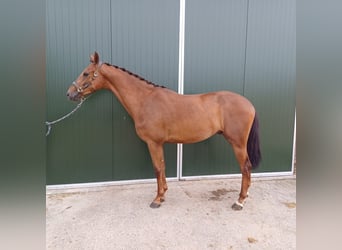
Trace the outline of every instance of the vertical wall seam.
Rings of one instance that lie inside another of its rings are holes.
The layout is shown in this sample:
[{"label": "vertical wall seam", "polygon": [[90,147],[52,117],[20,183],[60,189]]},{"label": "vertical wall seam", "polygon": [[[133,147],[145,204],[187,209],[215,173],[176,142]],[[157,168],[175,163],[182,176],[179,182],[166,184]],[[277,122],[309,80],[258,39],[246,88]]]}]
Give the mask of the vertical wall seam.
[{"label": "vertical wall seam", "polygon": [[[111,140],[111,149],[112,147],[111,154],[111,180],[114,180],[114,153],[113,155],[114,149],[113,151],[114,145],[114,132],[113,134],[114,126],[114,118],[113,111],[114,101],[114,97],[115,96],[111,95],[111,120],[112,128],[111,133],[112,131]],[[112,24],[113,26],[112,13],[113,13],[112,8],[112,0],[109,0],[109,15],[110,25],[109,23],[110,31],[110,63],[112,63],[113,59],[113,29]]]},{"label": "vertical wall seam", "polygon": [[[184,94],[184,57],[185,35],[185,12],[186,0],[180,0],[179,19],[179,52],[178,83],[178,93],[180,94]],[[177,179],[181,180],[182,174],[183,152],[183,144],[178,143],[177,146]]]},{"label": "vertical wall seam", "polygon": [[112,32],[113,32],[112,22],[113,24],[112,19],[112,0],[109,0],[109,15],[110,25],[109,23],[110,29],[110,59],[112,64],[113,54],[113,36]]},{"label": "vertical wall seam", "polygon": [[243,79],[243,90],[242,94],[245,96],[246,79],[246,75],[247,59],[247,54],[248,36],[248,31],[249,11],[250,3],[249,5],[250,0],[247,0],[247,4],[246,19],[245,36],[245,49],[244,62]]},{"label": "vertical wall seam", "polygon": [[185,0],[180,0],[180,7],[179,26],[179,65],[178,70],[179,68],[178,75],[178,93],[180,94],[184,94],[184,56],[185,36]]}]

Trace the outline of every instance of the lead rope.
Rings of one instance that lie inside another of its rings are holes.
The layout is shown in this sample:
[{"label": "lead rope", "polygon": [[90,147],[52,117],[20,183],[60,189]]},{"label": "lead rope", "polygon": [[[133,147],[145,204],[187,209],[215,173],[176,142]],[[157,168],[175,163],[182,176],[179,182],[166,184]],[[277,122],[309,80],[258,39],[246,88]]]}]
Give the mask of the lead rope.
[{"label": "lead rope", "polygon": [[87,98],[82,98],[80,102],[81,103],[78,103],[76,107],[70,112],[62,117],[56,120],[52,121],[51,122],[47,121],[45,123],[48,128],[46,135],[47,136],[49,135],[52,127],[51,126],[65,119],[70,116],[80,108],[83,103]]}]

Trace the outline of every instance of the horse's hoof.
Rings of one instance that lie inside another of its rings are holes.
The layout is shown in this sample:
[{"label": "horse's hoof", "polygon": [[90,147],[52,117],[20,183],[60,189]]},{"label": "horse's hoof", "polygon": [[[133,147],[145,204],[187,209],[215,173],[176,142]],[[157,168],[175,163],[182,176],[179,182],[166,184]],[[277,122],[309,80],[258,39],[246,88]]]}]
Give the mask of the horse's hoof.
[{"label": "horse's hoof", "polygon": [[232,205],[232,209],[236,211],[242,210],[243,208],[243,204],[239,203],[240,202],[236,202]]},{"label": "horse's hoof", "polygon": [[151,208],[158,208],[162,205],[160,203],[152,202],[150,205]]}]

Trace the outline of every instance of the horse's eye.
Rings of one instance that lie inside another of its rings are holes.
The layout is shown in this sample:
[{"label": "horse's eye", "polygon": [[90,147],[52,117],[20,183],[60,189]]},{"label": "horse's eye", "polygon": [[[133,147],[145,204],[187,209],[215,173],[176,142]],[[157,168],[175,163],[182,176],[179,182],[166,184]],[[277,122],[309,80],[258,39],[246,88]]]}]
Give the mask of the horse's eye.
[{"label": "horse's eye", "polygon": [[90,74],[85,72],[84,72],[83,75],[85,77],[86,77]]}]

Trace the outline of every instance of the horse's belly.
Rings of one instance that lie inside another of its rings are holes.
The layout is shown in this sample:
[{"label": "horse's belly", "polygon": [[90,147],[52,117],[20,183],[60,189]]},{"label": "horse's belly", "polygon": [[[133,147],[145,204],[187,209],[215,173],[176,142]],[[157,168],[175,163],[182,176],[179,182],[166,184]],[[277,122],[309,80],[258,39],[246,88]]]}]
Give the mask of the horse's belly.
[{"label": "horse's belly", "polygon": [[177,127],[173,126],[172,127],[168,129],[167,138],[167,142],[174,143],[194,143],[202,141],[210,137],[218,132],[218,129],[213,127],[208,124],[207,125],[209,126],[203,126],[203,124],[199,126],[194,125],[188,126],[181,126]]}]

